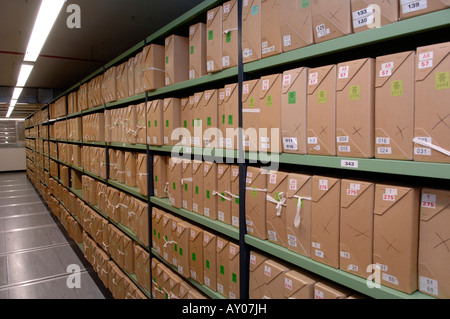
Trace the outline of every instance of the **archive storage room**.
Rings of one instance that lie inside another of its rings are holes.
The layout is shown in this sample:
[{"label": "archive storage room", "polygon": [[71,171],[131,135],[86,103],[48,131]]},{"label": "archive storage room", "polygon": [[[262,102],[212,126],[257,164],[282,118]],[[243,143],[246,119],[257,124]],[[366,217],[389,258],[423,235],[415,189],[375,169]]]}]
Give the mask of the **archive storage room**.
[{"label": "archive storage room", "polygon": [[281,299],[450,299],[450,2],[445,0],[163,0],[1,0],[0,35],[0,299],[192,299],[258,300]]}]

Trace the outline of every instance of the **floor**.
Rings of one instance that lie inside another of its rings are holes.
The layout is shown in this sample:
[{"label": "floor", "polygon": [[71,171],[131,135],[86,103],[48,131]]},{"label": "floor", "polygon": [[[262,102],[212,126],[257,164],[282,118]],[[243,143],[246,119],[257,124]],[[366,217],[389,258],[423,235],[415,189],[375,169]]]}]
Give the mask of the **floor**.
[{"label": "floor", "polygon": [[[111,298],[109,294],[90,265],[83,257],[81,251],[75,242],[67,236],[60,222],[51,213],[26,176],[25,171],[15,173],[0,173],[0,299],[100,299]],[[72,269],[79,269],[79,272],[72,273]]]}]

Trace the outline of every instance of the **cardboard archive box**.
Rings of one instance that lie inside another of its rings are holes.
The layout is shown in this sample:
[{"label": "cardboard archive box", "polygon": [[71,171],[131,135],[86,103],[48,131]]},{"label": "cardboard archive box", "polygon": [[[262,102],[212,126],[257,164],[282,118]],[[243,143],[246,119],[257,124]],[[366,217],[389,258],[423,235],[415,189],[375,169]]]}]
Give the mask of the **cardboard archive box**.
[{"label": "cardboard archive box", "polygon": [[250,251],[249,282],[249,299],[262,299],[264,295],[265,280],[264,275],[264,264],[267,259],[267,257],[255,251]]},{"label": "cardboard archive box", "polygon": [[168,98],[164,99],[163,108],[163,120],[164,130],[163,145],[169,145],[174,146],[179,142],[179,138],[178,134],[174,134],[176,135],[174,139],[172,139],[172,135],[175,130],[180,127],[181,123],[181,112],[180,105],[181,107],[181,102],[179,98]]},{"label": "cardboard archive box", "polygon": [[155,100],[148,102],[147,115],[147,144],[160,146],[163,145],[164,135],[164,100]]},{"label": "cardboard archive box", "polygon": [[282,74],[274,74],[267,76],[261,77],[259,84],[260,84],[260,102],[259,102],[261,110],[260,119],[260,127],[259,142],[259,151],[271,153],[281,153],[282,149],[281,142],[281,94]]},{"label": "cardboard archive box", "polygon": [[160,246],[161,250],[161,255],[163,259],[170,263],[173,263],[174,254],[174,242],[175,244],[174,232],[172,232],[173,222],[175,223],[175,227],[176,229],[176,224],[178,220],[177,218],[167,212],[161,211],[162,216],[158,224],[158,228],[161,232]]},{"label": "cardboard archive box", "polygon": [[138,153],[137,157],[136,172],[136,184],[140,191],[140,192],[143,196],[147,196],[148,194],[148,186],[147,159],[147,154],[142,153]]},{"label": "cardboard archive box", "polygon": [[227,193],[231,192],[231,166],[228,164],[217,164],[217,188],[213,191],[217,201],[217,220],[221,221],[229,225],[231,224],[231,205],[232,197]]},{"label": "cardboard archive box", "polygon": [[450,7],[450,3],[446,0],[423,0],[419,1],[405,0],[400,0],[400,20],[401,20],[432,12],[445,9]]},{"label": "cardboard archive box", "polygon": [[192,163],[192,211],[198,214],[203,215],[203,161],[193,160]]},{"label": "cardboard archive box", "polygon": [[125,125],[124,127],[126,134],[126,141],[131,144],[136,144],[137,128],[137,121],[136,106],[134,105],[129,105],[129,106],[125,108],[125,116],[124,121]]},{"label": "cardboard archive box", "polygon": [[170,157],[168,160],[167,181],[168,185],[168,195],[171,205],[176,208],[182,208],[182,192],[181,188],[182,186],[181,182],[182,176],[182,159],[174,157]]},{"label": "cardboard archive box", "polygon": [[143,48],[143,54],[141,66],[142,78],[142,86],[144,91],[153,90],[159,88],[164,87],[165,81],[165,66],[164,62],[165,54],[165,47],[162,45],[155,44],[151,44]]},{"label": "cardboard archive box", "polygon": [[252,80],[246,81],[243,84],[242,100],[243,106],[242,105],[243,113],[243,136],[244,140],[243,142],[244,150],[247,151],[257,152],[258,150],[259,133],[261,112],[260,101],[260,90],[261,88],[259,79]]},{"label": "cardboard archive box", "polygon": [[148,204],[140,200],[134,199],[134,211],[135,215],[134,216],[135,220],[134,225],[136,235],[147,247],[150,243],[149,234],[149,219]]},{"label": "cardboard archive box", "polygon": [[281,34],[282,38],[283,52],[287,52],[314,44],[314,38],[312,24],[312,14],[310,1],[294,0],[288,0],[284,1],[280,1],[281,21]]},{"label": "cardboard archive box", "polygon": [[230,241],[229,246],[229,294],[228,299],[240,299],[240,261],[239,263],[240,246]]},{"label": "cardboard archive box", "polygon": [[330,281],[326,280],[320,280],[322,281],[316,283],[314,286],[314,299],[347,299],[347,297],[351,294],[350,290],[347,289]]},{"label": "cardboard archive box", "polygon": [[134,58],[133,68],[134,82],[134,91],[133,95],[137,95],[144,92],[145,91],[143,87],[142,76],[142,67],[143,55],[143,51],[139,51]]},{"label": "cardboard archive box", "polygon": [[222,42],[222,68],[225,69],[237,66],[238,62],[238,0],[232,0],[224,3],[222,7],[222,27],[223,31]]},{"label": "cardboard archive box", "polygon": [[225,297],[228,298],[229,294],[229,276],[230,278],[229,271],[230,271],[229,266],[229,248],[230,242],[224,238],[216,235],[216,258],[217,292],[218,292]]},{"label": "cardboard archive box", "polygon": [[322,42],[340,37],[353,33],[351,13],[351,0],[336,0],[332,1],[324,0],[311,0],[313,23],[313,28],[315,43]]},{"label": "cardboard archive box", "polygon": [[151,105],[149,102],[148,104],[144,102],[137,105],[136,106],[136,130],[135,135],[137,144],[147,144],[147,125],[146,121],[147,117],[146,116]]},{"label": "cardboard archive box", "polygon": [[418,266],[418,252],[419,210],[420,192],[419,188],[401,187],[381,184],[377,184],[375,192],[374,221],[373,262],[379,266],[381,274],[381,284],[406,293],[411,294],[417,290],[418,276],[417,270]]},{"label": "cardboard archive box", "polygon": [[330,65],[309,70],[307,112],[307,133],[308,155],[317,155],[336,156],[336,69],[336,65]]},{"label": "cardboard archive box", "polygon": [[190,223],[183,221],[179,220],[177,223],[176,234],[176,238],[172,239],[175,241],[174,246],[174,253],[177,254],[177,267],[178,273],[182,276],[186,278],[190,278],[190,274],[189,263],[191,257],[189,247],[190,227],[191,227]]},{"label": "cardboard archive box", "polygon": [[312,176],[308,175],[289,173],[288,180],[288,185],[286,207],[287,238],[286,239],[288,249],[304,256],[310,257],[311,247],[311,230],[312,184]]},{"label": "cardboard archive box", "polygon": [[415,52],[409,51],[385,56],[377,57],[376,62],[375,103],[375,157],[385,159],[409,160],[413,159],[414,115],[415,91],[414,85],[415,61]]},{"label": "cardboard archive box", "polygon": [[338,64],[336,114],[336,130],[337,152],[337,156],[364,158],[374,158],[374,146],[375,104],[375,74],[375,60],[368,58]]},{"label": "cardboard archive box", "polygon": [[243,62],[246,63],[254,61],[261,59],[262,52],[261,49],[262,23],[261,4],[261,0],[251,0],[243,2],[242,23],[242,46]]},{"label": "cardboard archive box", "polygon": [[248,234],[264,240],[267,239],[266,222],[266,210],[267,176],[268,172],[256,167],[247,167],[246,186],[246,225]]},{"label": "cardboard archive box", "polygon": [[[180,101],[180,116],[181,128],[183,128],[187,132],[183,132],[183,136],[181,141],[181,145],[186,146],[190,146],[190,137],[193,136],[193,126],[191,126],[192,117],[191,110],[189,103],[190,99],[191,98],[187,97],[185,98],[181,98]],[[193,98],[192,101],[193,103]]]},{"label": "cardboard archive box", "polygon": [[398,21],[399,17],[399,6],[398,1],[370,0],[352,0],[351,5],[353,25],[353,29],[355,33],[363,31],[377,27],[381,27]]},{"label": "cardboard archive box", "polygon": [[281,246],[287,247],[287,241],[286,243],[287,235],[286,231],[287,229],[287,211],[286,207],[288,184],[288,173],[277,171],[270,171],[267,177],[266,213],[266,223],[267,237],[269,241]]},{"label": "cardboard archive box", "polygon": [[261,58],[272,56],[283,52],[282,38],[281,27],[281,1],[277,0],[261,0],[261,22],[262,20],[261,29]]},{"label": "cardboard archive box", "polygon": [[152,216],[151,214],[152,222],[152,247],[157,251],[159,255],[163,256],[162,249],[162,244],[160,244],[164,242],[162,235],[162,222],[161,220],[163,216],[163,211],[155,207],[152,207]]},{"label": "cardboard archive box", "polygon": [[219,142],[219,147],[227,149],[238,149],[238,135],[236,135],[238,126],[239,116],[239,98],[238,94],[239,94],[238,84],[236,83],[225,85],[223,106],[222,104],[223,109],[222,118],[219,118],[219,128],[221,129],[223,138]]},{"label": "cardboard archive box", "polygon": [[204,285],[211,289],[211,290],[216,291],[217,287],[217,279],[216,248],[217,243],[216,242],[216,235],[207,231],[203,231],[203,267]]},{"label": "cardboard archive box", "polygon": [[219,91],[216,89],[205,91],[203,95],[201,108],[202,110],[203,139],[203,147],[214,147],[218,146],[218,130],[219,126],[218,107],[218,99]]},{"label": "cardboard archive box", "polygon": [[189,38],[176,35],[172,35],[167,37],[165,41],[165,85],[167,86],[171,85],[188,80],[189,80]]},{"label": "cardboard archive box", "polygon": [[216,220],[217,218],[217,201],[216,196],[212,195],[217,188],[218,179],[217,178],[217,163],[209,162],[203,162],[203,206],[204,210],[203,211],[203,215],[211,219]]},{"label": "cardboard archive box", "polygon": [[207,40],[206,44],[207,56],[207,73],[213,73],[222,70],[222,39],[223,35],[222,22],[222,6],[217,6],[207,12],[207,35],[206,33]]},{"label": "cardboard archive box", "polygon": [[312,181],[312,196],[311,229],[311,258],[334,268],[339,268],[339,241],[340,219],[341,180],[336,178],[317,176],[313,176]]},{"label": "cardboard archive box", "polygon": [[136,185],[136,153],[134,152],[125,151],[125,180],[125,184],[131,187],[135,187]]},{"label": "cardboard archive box", "polygon": [[167,157],[165,156],[153,155],[153,178],[154,196],[161,198],[167,197],[167,193],[165,191],[167,180]]},{"label": "cardboard archive box", "polygon": [[190,229],[189,240],[189,265],[190,277],[197,282],[203,285],[204,281],[204,272],[203,265],[204,267],[203,258],[203,231],[201,228],[191,225]]},{"label": "cardboard archive box", "polygon": [[189,30],[189,79],[197,78],[203,76],[207,74],[206,67],[206,25],[203,23],[198,23],[191,26]]},{"label": "cardboard archive box", "polygon": [[373,226],[373,214],[375,186],[373,183],[343,179],[341,183],[340,231],[340,269],[354,274],[367,279],[367,267],[372,264]]},{"label": "cardboard archive box", "polygon": [[303,154],[307,154],[307,90],[308,68],[299,68],[283,72],[282,84],[281,105],[281,121],[282,147],[284,153]]},{"label": "cardboard archive box", "polygon": [[135,85],[134,66],[136,58],[134,57],[132,57],[128,59],[127,63],[127,67],[128,87],[128,96],[133,96],[135,93]]},{"label": "cardboard archive box", "polygon": [[450,141],[449,137],[450,133],[450,113],[446,104],[441,102],[450,100],[450,42],[429,46],[417,48],[416,61],[415,104],[415,135],[414,161],[432,162],[450,163]]},{"label": "cardboard archive box", "polygon": [[237,228],[239,228],[240,218],[240,214],[239,213],[240,209],[239,194],[239,166],[237,165],[231,165],[231,190],[229,194],[228,194],[231,198],[231,225]]},{"label": "cardboard archive box", "polygon": [[449,254],[447,241],[450,236],[448,227],[450,220],[450,191],[425,188],[422,191],[420,219],[419,254],[418,268],[419,284],[419,290],[424,293],[442,299],[450,299],[450,278],[448,270],[449,258]]},{"label": "cardboard archive box", "polygon": [[264,263],[264,282],[265,280],[263,299],[284,299],[284,295],[285,273],[289,271],[289,270],[285,265],[281,263],[271,259],[267,259]]},{"label": "cardboard archive box", "polygon": [[193,120],[192,125],[193,123],[193,133],[191,136],[191,141],[190,145],[194,147],[203,147],[203,121],[202,121],[204,113],[203,112],[203,105],[202,101],[204,93],[203,91],[194,94],[194,103],[192,111]]},{"label": "cardboard archive box", "polygon": [[193,183],[192,166],[192,162],[191,160],[183,159],[182,162],[181,184],[182,200],[182,207],[188,211],[192,211],[193,195]]},{"label": "cardboard archive box", "polygon": [[285,278],[284,287],[285,293],[284,297],[288,299],[314,299],[314,289],[315,283],[319,281],[319,278],[313,275],[300,270],[290,270],[285,273]]},{"label": "cardboard archive box", "polygon": [[129,90],[128,81],[128,73],[127,62],[122,63],[116,67],[116,78],[117,96],[117,100],[120,100],[125,98],[128,97],[128,88]]},{"label": "cardboard archive box", "polygon": [[149,253],[139,246],[140,245],[134,244],[135,253],[134,251],[135,261],[135,272],[138,283],[148,291],[151,291],[150,284],[150,278],[149,267],[150,269],[149,260]]}]

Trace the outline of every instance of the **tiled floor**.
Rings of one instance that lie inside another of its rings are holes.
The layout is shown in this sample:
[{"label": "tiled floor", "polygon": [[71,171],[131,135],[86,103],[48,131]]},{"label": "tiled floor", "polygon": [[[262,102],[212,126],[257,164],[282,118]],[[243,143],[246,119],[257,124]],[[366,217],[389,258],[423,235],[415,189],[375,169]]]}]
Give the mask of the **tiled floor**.
[{"label": "tiled floor", "polygon": [[[82,256],[82,252],[73,240],[66,236],[65,232],[60,223],[48,210],[27,178],[24,172],[16,173],[0,173],[0,299],[102,299],[109,298],[110,294],[101,283],[92,268]],[[80,268],[79,277],[80,288],[68,288],[76,282],[73,275],[67,268],[72,265],[76,265]]]}]

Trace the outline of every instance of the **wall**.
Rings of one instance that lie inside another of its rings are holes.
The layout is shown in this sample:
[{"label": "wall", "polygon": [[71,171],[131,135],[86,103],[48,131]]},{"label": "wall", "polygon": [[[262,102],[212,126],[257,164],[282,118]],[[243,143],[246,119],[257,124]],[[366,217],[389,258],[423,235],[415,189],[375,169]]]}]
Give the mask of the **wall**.
[{"label": "wall", "polygon": [[26,168],[26,159],[25,148],[0,148],[0,172],[8,171],[25,170]]}]

